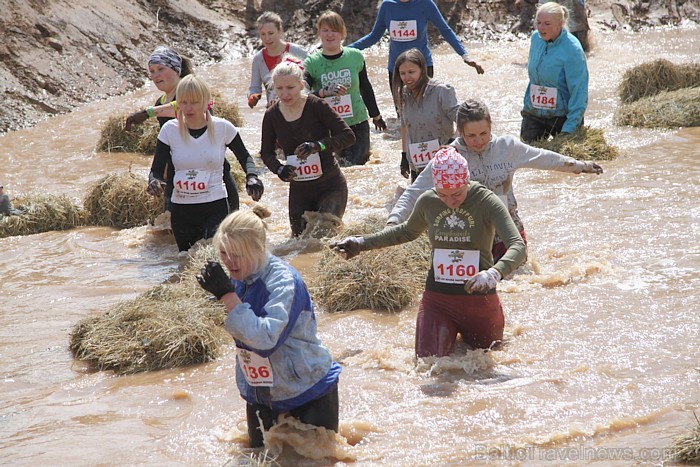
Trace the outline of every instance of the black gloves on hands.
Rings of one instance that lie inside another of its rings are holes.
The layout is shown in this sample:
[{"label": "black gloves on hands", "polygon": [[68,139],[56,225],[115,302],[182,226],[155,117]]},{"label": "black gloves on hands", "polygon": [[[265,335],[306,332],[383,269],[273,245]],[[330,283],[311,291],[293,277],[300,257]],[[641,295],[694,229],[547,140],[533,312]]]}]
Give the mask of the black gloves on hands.
[{"label": "black gloves on hands", "polygon": [[329,247],[345,259],[348,260],[358,255],[363,249],[363,239],[359,236],[351,236],[339,241],[330,242]]},{"label": "black gloves on hands", "polygon": [[259,201],[264,193],[264,187],[262,182],[256,174],[248,174],[246,178],[246,191],[249,196],[255,201]]},{"label": "black gloves on hands", "polygon": [[387,130],[387,126],[381,115],[372,119],[374,125],[376,130],[379,131],[385,131]]},{"label": "black gloves on hands", "polygon": [[124,130],[130,132],[132,125],[138,125],[143,123],[149,118],[148,114],[146,110],[141,110],[141,111],[130,114],[127,118],[125,122]]},{"label": "black gloves on hands", "polygon": [[298,158],[303,160],[309,157],[313,153],[317,153],[321,152],[321,148],[319,142],[306,142],[301,144],[295,149],[294,153]]},{"label": "black gloves on hands", "polygon": [[401,156],[400,168],[402,176],[407,179],[410,177],[410,170],[407,153],[402,151]]},{"label": "black gloves on hands", "polygon": [[149,195],[156,196],[160,196],[164,190],[165,182],[155,177],[152,172],[149,175],[148,187],[147,185],[146,191]]},{"label": "black gloves on hands", "polygon": [[201,287],[215,296],[219,301],[225,294],[235,292],[233,284],[219,262],[209,260],[196,277]]},{"label": "black gloves on hands", "polygon": [[294,166],[288,165],[281,165],[277,171],[277,174],[280,179],[285,182],[291,182],[296,175],[296,170]]}]

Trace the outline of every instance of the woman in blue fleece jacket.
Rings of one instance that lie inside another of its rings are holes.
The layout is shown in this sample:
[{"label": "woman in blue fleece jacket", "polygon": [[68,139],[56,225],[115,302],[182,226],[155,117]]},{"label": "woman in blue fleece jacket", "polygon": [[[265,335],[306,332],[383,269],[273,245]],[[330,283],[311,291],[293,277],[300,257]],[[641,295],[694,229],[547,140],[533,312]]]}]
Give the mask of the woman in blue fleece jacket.
[{"label": "woman in blue fleece jacket", "polygon": [[228,311],[224,326],[234,339],[237,351],[236,380],[241,395],[247,403],[246,413],[251,447],[263,446],[261,419],[265,430],[271,429],[280,413],[286,413],[306,423],[338,432],[338,380],[341,369],[318,338],[313,305],[307,288],[300,274],[288,264],[267,251],[265,227],[261,219],[251,211],[237,211],[225,217],[212,240],[231,276],[230,280],[219,262],[209,261],[197,277],[201,286],[224,302]]},{"label": "woman in blue fleece jacket", "polygon": [[589,76],[584,52],[578,40],[565,27],[568,17],[568,10],[555,2],[548,2],[538,8],[536,16],[537,31],[532,35],[528,63],[529,82],[525,92],[520,137],[528,144],[542,137],[555,136],[560,133],[571,134],[583,124],[584,116],[588,101],[588,80]]}]

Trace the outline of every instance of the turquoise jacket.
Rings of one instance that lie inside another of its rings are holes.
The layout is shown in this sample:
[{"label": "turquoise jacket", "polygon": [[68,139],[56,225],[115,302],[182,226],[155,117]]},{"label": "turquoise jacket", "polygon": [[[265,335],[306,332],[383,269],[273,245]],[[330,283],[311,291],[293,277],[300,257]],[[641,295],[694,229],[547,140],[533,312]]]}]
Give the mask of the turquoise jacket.
[{"label": "turquoise jacket", "polygon": [[[588,82],[589,76],[584,52],[578,40],[570,33],[563,29],[557,38],[551,42],[544,41],[536,31],[532,36],[528,62],[529,82],[525,92],[523,112],[537,117],[549,118],[560,117],[567,117],[561,132],[572,133],[581,125],[588,102]],[[535,108],[531,102],[530,85],[536,85],[557,88],[557,94],[556,109],[545,109]]]}]

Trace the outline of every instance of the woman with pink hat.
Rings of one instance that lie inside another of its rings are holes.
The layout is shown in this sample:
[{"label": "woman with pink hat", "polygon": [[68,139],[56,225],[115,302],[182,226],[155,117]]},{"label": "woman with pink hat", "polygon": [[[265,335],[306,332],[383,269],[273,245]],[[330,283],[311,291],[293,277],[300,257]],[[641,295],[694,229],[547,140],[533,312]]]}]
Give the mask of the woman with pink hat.
[{"label": "woman with pink hat", "polygon": [[[461,334],[463,341],[475,348],[488,348],[503,338],[504,316],[496,288],[497,282],[514,271],[526,258],[526,247],[506,207],[498,196],[479,183],[470,181],[467,161],[452,146],[439,149],[433,160],[431,169],[434,187],[420,195],[407,221],[371,235],[349,237],[331,244],[331,248],[348,260],[363,251],[409,242],[418,238],[426,229],[432,248],[432,260],[417,317],[415,350],[418,357],[445,356],[453,351],[457,334]],[[494,264],[491,249],[495,233],[499,235],[507,247],[506,253]]]}]

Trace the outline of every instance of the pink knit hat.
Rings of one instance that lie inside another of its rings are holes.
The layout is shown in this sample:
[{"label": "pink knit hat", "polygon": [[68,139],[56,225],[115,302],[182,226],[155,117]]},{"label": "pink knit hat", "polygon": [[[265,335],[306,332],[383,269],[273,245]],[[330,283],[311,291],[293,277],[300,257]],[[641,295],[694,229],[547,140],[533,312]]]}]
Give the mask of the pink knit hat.
[{"label": "pink knit hat", "polygon": [[439,149],[432,160],[432,173],[434,186],[439,189],[445,189],[458,188],[466,185],[469,179],[469,173],[468,164],[465,158],[463,158],[453,146],[447,146]]}]

